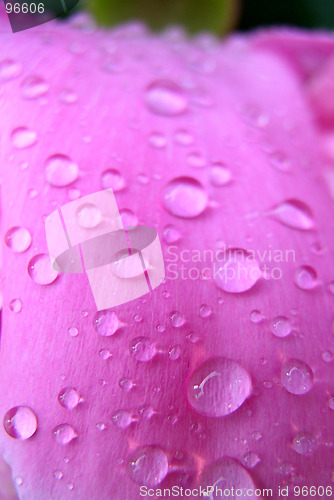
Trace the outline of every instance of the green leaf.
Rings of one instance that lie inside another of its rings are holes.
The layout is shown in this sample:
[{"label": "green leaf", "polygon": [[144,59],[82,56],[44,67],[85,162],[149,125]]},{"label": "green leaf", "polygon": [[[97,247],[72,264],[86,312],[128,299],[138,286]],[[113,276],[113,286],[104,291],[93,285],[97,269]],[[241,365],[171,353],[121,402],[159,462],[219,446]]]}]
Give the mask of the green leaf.
[{"label": "green leaf", "polygon": [[238,0],[86,0],[87,7],[93,14],[99,23],[103,25],[113,25],[136,19],[144,21],[154,30],[160,30],[171,24],[179,24],[187,28],[190,33],[201,31],[210,31],[218,34],[222,34],[229,30],[234,26],[239,10],[239,4]]}]

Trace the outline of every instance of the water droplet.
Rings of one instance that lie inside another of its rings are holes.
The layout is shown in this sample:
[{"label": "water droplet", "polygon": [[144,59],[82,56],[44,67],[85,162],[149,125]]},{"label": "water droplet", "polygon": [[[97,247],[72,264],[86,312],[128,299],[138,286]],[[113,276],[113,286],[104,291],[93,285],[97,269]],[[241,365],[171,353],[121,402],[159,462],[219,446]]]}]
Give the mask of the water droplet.
[{"label": "water droplet", "polygon": [[258,263],[253,254],[249,253],[245,250],[241,249],[228,249],[228,251],[223,250],[217,253],[217,259],[214,265],[214,279],[218,287],[223,290],[230,293],[242,293],[252,288],[261,277],[261,271]]},{"label": "water droplet", "polygon": [[44,95],[48,92],[49,88],[48,84],[45,80],[38,76],[29,76],[22,82],[21,89],[22,94],[23,98],[28,99],[35,99],[40,97]]},{"label": "water droplet", "polygon": [[35,414],[29,407],[23,406],[18,406],[12,408],[5,414],[3,423],[6,433],[10,436],[15,439],[25,440],[33,436],[37,429],[37,419]]},{"label": "water droplet", "polygon": [[170,321],[172,325],[174,328],[178,328],[184,325],[186,321],[185,319],[180,312],[176,311],[173,311],[170,315]]},{"label": "water droplet", "polygon": [[129,392],[131,390],[135,387],[135,385],[133,381],[127,378],[122,378],[119,382],[119,384],[120,388],[124,390],[125,392]]},{"label": "water droplet", "polygon": [[98,311],[95,315],[93,322],[94,327],[97,333],[102,336],[107,337],[114,335],[123,325],[123,324],[119,319],[115,312],[108,310],[104,310],[102,311]]},{"label": "water droplet", "polygon": [[118,170],[114,169],[108,169],[103,172],[101,176],[101,184],[103,189],[107,189],[112,188],[114,192],[118,192],[122,190],[126,187],[126,183],[124,178],[120,172]]},{"label": "water droplet", "polygon": [[169,244],[174,243],[175,243],[181,239],[181,233],[172,225],[166,225],[163,232],[163,238],[165,242]]},{"label": "water droplet", "polygon": [[166,455],[161,448],[154,446],[142,446],[137,448],[133,451],[128,459],[128,473],[131,479],[136,483],[140,485],[151,486],[155,486],[161,483],[168,473],[168,460]]},{"label": "water droplet", "polygon": [[186,130],[180,130],[176,132],[174,138],[176,143],[181,146],[188,146],[192,144],[193,144],[194,140],[193,136]]},{"label": "water droplet", "polygon": [[310,290],[314,289],[317,285],[318,284],[317,279],[317,274],[315,270],[310,266],[301,266],[296,270],[294,280],[296,285],[301,289],[306,290]]},{"label": "water droplet", "polygon": [[58,400],[61,406],[67,409],[71,410],[77,407],[80,401],[81,401],[81,397],[75,389],[71,387],[66,387],[61,390],[58,395]]},{"label": "water droplet", "polygon": [[5,236],[5,242],[8,247],[15,252],[24,252],[30,247],[32,239],[30,232],[26,228],[22,227],[15,226],[8,230]]},{"label": "water droplet", "polygon": [[7,81],[13,79],[17,77],[21,74],[22,69],[21,65],[10,59],[5,59],[7,60],[2,60],[0,63],[0,81]]},{"label": "water droplet", "polygon": [[68,156],[60,154],[56,154],[49,157],[46,162],[45,165],[46,178],[49,184],[56,187],[61,187],[66,186],[72,183],[78,179],[79,169],[77,164],[71,160]]},{"label": "water droplet", "polygon": [[[218,460],[205,468],[199,479],[199,485],[204,489],[208,489],[208,487],[214,487],[214,491],[211,495],[210,499],[214,500],[222,498],[227,498],[231,496],[222,496],[219,494],[219,490],[235,491],[241,491],[242,493],[246,491],[255,491],[256,487],[248,471],[235,459],[229,457],[225,457]],[[243,493],[240,497],[247,498]],[[252,494],[249,498],[253,498]]]},{"label": "water droplet", "polygon": [[49,256],[45,254],[37,254],[29,261],[28,266],[28,273],[31,279],[36,283],[42,285],[46,285],[50,284],[55,281],[59,273],[52,267]]},{"label": "water droplet", "polygon": [[290,164],[289,160],[287,156],[284,152],[280,151],[275,151],[269,154],[269,161],[272,166],[276,169],[282,172],[286,172],[290,170]]},{"label": "water droplet", "polygon": [[232,175],[230,171],[227,167],[222,164],[216,164],[209,168],[209,177],[212,184],[217,187],[226,185],[227,184],[231,181],[232,177]]},{"label": "water droplet", "polygon": [[322,357],[323,361],[327,363],[331,363],[334,359],[334,355],[332,351],[328,350],[326,350],[322,352]]},{"label": "water droplet", "polygon": [[137,178],[137,182],[142,185],[147,185],[149,182],[149,178],[146,174],[142,173],[138,174]]},{"label": "water droplet", "polygon": [[171,347],[170,347],[168,352],[168,356],[171,361],[175,361],[179,359],[181,354],[181,346],[179,345],[175,345]]},{"label": "water droplet", "polygon": [[153,147],[157,149],[161,149],[166,147],[167,142],[166,138],[163,134],[155,132],[151,134],[149,138],[149,144]]},{"label": "water droplet", "polygon": [[190,167],[195,168],[202,168],[206,166],[206,160],[201,154],[197,153],[190,153],[187,158],[187,162]]},{"label": "water droplet", "polygon": [[317,447],[317,441],[316,437],[312,434],[307,432],[298,432],[294,437],[292,443],[292,447],[299,455],[309,456],[313,454]]},{"label": "water droplet", "polygon": [[37,134],[36,132],[25,127],[19,127],[12,131],[11,138],[14,147],[18,149],[24,149],[33,146],[37,141]]},{"label": "water droplet", "polygon": [[196,179],[189,177],[180,177],[173,180],[165,187],[163,200],[165,208],[174,216],[186,218],[191,218],[199,216],[206,208],[208,200],[207,194],[203,187]]},{"label": "water droplet", "polygon": [[79,333],[78,328],[77,328],[73,326],[68,329],[68,333],[71,337],[75,337],[78,336]]},{"label": "water droplet", "polygon": [[136,215],[129,209],[122,209],[119,211],[122,223],[125,228],[130,227],[134,227],[138,225],[138,219]]},{"label": "water droplet", "polygon": [[193,409],[200,414],[211,417],[220,417],[231,413],[238,409],[251,394],[252,384],[251,379],[248,373],[242,366],[235,362],[225,358],[219,357],[209,359],[196,368],[190,378],[188,383],[187,394],[188,400]]},{"label": "water droplet", "polygon": [[291,333],[292,329],[291,323],[290,323],[289,319],[283,316],[277,316],[273,321],[271,326],[271,330],[274,335],[282,338],[287,336]]},{"label": "water droplet", "polygon": [[329,408],[334,411],[334,396],[331,396],[328,401]]},{"label": "water droplet", "polygon": [[59,480],[63,477],[63,474],[61,470],[55,470],[54,472],[53,470],[53,475],[54,479]]},{"label": "water droplet", "polygon": [[107,349],[101,349],[99,352],[99,356],[105,361],[109,359],[111,356],[112,358],[112,353]]},{"label": "water droplet", "polygon": [[310,230],[314,228],[314,224],[313,215],[311,209],[303,202],[294,199],[290,199],[283,202],[276,207],[271,213],[275,219],[284,225],[290,227],[294,229],[303,230]]},{"label": "water droplet", "polygon": [[328,285],[328,289],[330,293],[334,295],[334,281],[330,282]]},{"label": "water droplet", "polygon": [[262,322],[265,318],[262,313],[258,310],[253,310],[251,313],[250,318],[251,322],[255,323],[257,324]]},{"label": "water droplet", "polygon": [[305,394],[310,391],[313,386],[313,382],[314,376],[311,368],[304,362],[300,360],[296,359],[288,359],[283,363],[281,373],[281,378],[282,384],[289,393],[299,395]]},{"label": "water droplet", "polygon": [[20,299],[14,299],[10,302],[9,306],[11,311],[15,313],[19,313],[21,311],[22,307],[22,303]]},{"label": "water droplet", "polygon": [[67,483],[66,486],[69,491],[71,491],[75,488],[74,487],[73,483]]},{"label": "water droplet", "polygon": [[203,304],[200,308],[200,309],[199,313],[202,318],[207,318],[211,316],[212,312],[212,311],[211,307],[206,304]]},{"label": "water droplet", "polygon": [[17,486],[21,486],[23,484],[23,480],[22,477],[19,476],[15,478],[14,481]]},{"label": "water droplet", "polygon": [[[118,277],[122,279],[128,279],[137,277],[143,275],[144,270],[141,258],[138,258],[138,252],[133,250],[130,257],[129,252],[127,248],[118,252],[114,255],[114,259],[111,265],[111,269],[113,274]],[[149,264],[147,258],[142,256],[146,269],[149,269]]]},{"label": "water droplet", "polygon": [[72,104],[76,102],[77,102],[78,98],[77,94],[71,89],[65,88],[60,91],[59,98],[60,101],[66,104]]},{"label": "water droplet", "polygon": [[260,461],[260,459],[258,455],[254,452],[247,452],[242,458],[242,462],[244,466],[250,469],[253,469]]},{"label": "water droplet", "polygon": [[133,421],[132,415],[127,411],[125,410],[117,410],[112,416],[112,420],[115,425],[120,429],[124,429],[130,426],[130,425]]},{"label": "water droplet", "polygon": [[102,215],[100,209],[93,204],[87,203],[79,207],[76,215],[78,224],[82,227],[88,229],[94,228],[100,224],[102,220]]},{"label": "water droplet", "polygon": [[130,353],[136,361],[146,362],[150,360],[155,356],[156,352],[156,347],[154,343],[149,338],[145,337],[137,337],[132,340],[129,347]]},{"label": "water droplet", "polygon": [[77,437],[77,434],[71,425],[67,424],[60,424],[53,430],[53,434],[56,441],[58,443],[62,445],[67,445]]},{"label": "water droplet", "polygon": [[145,100],[149,110],[156,114],[170,116],[178,115],[185,112],[188,105],[186,97],[180,87],[174,82],[166,80],[159,80],[161,81],[156,81],[149,85],[145,93]]}]

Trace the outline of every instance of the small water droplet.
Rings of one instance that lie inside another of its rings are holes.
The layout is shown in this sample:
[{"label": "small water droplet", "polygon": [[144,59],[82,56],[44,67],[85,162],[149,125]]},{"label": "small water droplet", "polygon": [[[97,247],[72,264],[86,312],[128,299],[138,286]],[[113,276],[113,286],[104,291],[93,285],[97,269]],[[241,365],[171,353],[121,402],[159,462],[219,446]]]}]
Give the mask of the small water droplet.
[{"label": "small water droplet", "polygon": [[293,438],[292,447],[297,453],[301,455],[308,456],[312,455],[315,451],[317,447],[317,441],[316,437],[312,434],[307,432],[298,432]]},{"label": "small water droplet", "polygon": [[149,138],[149,144],[153,147],[157,149],[161,149],[166,147],[167,141],[166,137],[163,134],[155,132],[151,134]]},{"label": "small water droplet", "polygon": [[181,346],[179,345],[175,345],[171,347],[170,347],[168,352],[168,356],[171,361],[175,361],[179,359],[181,354]]},{"label": "small water droplet", "polygon": [[99,430],[101,432],[105,430],[106,430],[106,424],[102,422],[98,422],[96,425],[97,430]]},{"label": "small water droplet", "polygon": [[310,266],[301,266],[296,270],[294,280],[296,285],[301,289],[306,290],[310,290],[314,289],[317,285],[318,284],[317,279],[317,274],[315,270]]},{"label": "small water droplet", "polygon": [[175,134],[174,139],[177,144],[181,146],[188,146],[194,143],[194,139],[190,132],[189,132],[186,130],[180,129],[182,130],[178,130]]},{"label": "small water droplet", "polygon": [[107,337],[114,335],[123,325],[123,324],[119,319],[115,312],[108,310],[102,310],[104,311],[99,311],[95,314],[93,322],[94,327],[97,333],[102,336]]},{"label": "small water droplet", "polygon": [[231,181],[232,177],[232,175],[230,171],[225,165],[221,164],[216,164],[209,168],[209,176],[210,180],[213,185],[218,187],[223,186],[227,184]]},{"label": "small water droplet", "polygon": [[131,390],[135,387],[135,385],[133,381],[127,378],[122,378],[119,382],[119,384],[120,388],[124,390],[125,392],[129,392]]},{"label": "small water droplet", "polygon": [[72,337],[77,337],[79,333],[79,332],[78,328],[77,328],[73,326],[68,329],[68,334]]},{"label": "small water droplet", "polygon": [[169,244],[174,243],[175,243],[181,239],[181,233],[172,225],[166,225],[163,232],[163,238],[165,242]]},{"label": "small water droplet", "polygon": [[68,185],[72,183],[77,180],[79,173],[79,169],[77,164],[71,160],[68,156],[61,154],[57,154],[49,157],[45,164],[45,168],[46,178],[49,184],[56,187],[63,187]]},{"label": "small water droplet", "polygon": [[62,445],[66,445],[73,441],[77,436],[77,434],[71,425],[67,424],[61,424],[54,428],[53,433],[54,439],[55,437],[56,442]]},{"label": "small water droplet", "polygon": [[138,174],[137,178],[137,182],[142,185],[147,185],[149,182],[149,178],[146,174],[142,173]]},{"label": "small water droplet", "polygon": [[71,89],[67,88],[65,88],[61,90],[59,96],[59,100],[63,103],[68,104],[72,104],[76,102],[77,102],[78,98],[77,94]]},{"label": "small water droplet", "polygon": [[18,149],[24,149],[33,146],[37,141],[37,134],[35,131],[31,130],[26,127],[19,127],[12,131],[11,138],[13,146]]},{"label": "small water droplet", "polygon": [[251,322],[255,323],[256,324],[261,323],[265,318],[262,313],[258,310],[253,310],[251,313],[250,318]]},{"label": "small water droplet", "polygon": [[181,114],[185,112],[188,105],[186,97],[181,88],[174,82],[167,80],[158,80],[148,86],[145,93],[145,100],[149,110],[156,114],[168,116],[173,116]]},{"label": "small water droplet", "polygon": [[274,208],[274,209],[271,213],[275,219],[284,225],[290,227],[294,229],[303,230],[310,230],[314,228],[314,224],[313,215],[311,209],[303,202],[294,199],[290,199],[283,202]]},{"label": "small water droplet", "polygon": [[290,323],[289,319],[283,316],[277,316],[273,321],[271,326],[271,330],[274,335],[282,338],[287,336],[291,333],[292,329],[291,323]]},{"label": "small water droplet", "polygon": [[223,290],[230,293],[242,293],[252,288],[261,277],[261,271],[258,262],[251,253],[239,248],[240,249],[230,249],[226,252],[225,250],[218,252],[216,261],[214,264],[214,279],[218,287]]},{"label": "small water droplet", "polygon": [[132,414],[125,410],[117,410],[112,416],[112,420],[113,422],[118,428],[123,429],[128,428],[133,421]]},{"label": "small water droplet", "polygon": [[73,483],[67,483],[66,486],[69,491],[71,491],[75,488],[74,487]]},{"label": "small water droplet", "polygon": [[50,284],[55,281],[58,276],[58,272],[52,267],[49,256],[45,254],[37,254],[29,261],[28,266],[28,273],[31,279],[36,283],[42,285],[46,285]]},{"label": "small water droplet", "polygon": [[14,60],[9,59],[5,59],[0,62],[0,81],[7,81],[13,79],[17,77],[21,74],[22,68],[20,64],[15,62]]},{"label": "small water droplet", "polygon": [[156,354],[156,348],[155,343],[150,340],[149,338],[145,337],[137,337],[132,340],[129,347],[130,353],[136,361],[146,362],[151,360]]},{"label": "small water droplet", "polygon": [[199,216],[206,208],[208,201],[208,196],[202,185],[195,179],[190,177],[180,177],[174,179],[165,187],[163,199],[164,205],[168,212],[175,216],[185,218],[191,218]]},{"label": "small water droplet", "polygon": [[154,446],[142,446],[137,448],[133,451],[128,459],[128,473],[131,479],[136,483],[140,485],[151,486],[155,486],[161,483],[168,473],[168,458],[161,448]]},{"label": "small water droplet", "polygon": [[79,207],[76,215],[78,224],[83,228],[90,229],[97,227],[101,223],[102,219],[102,215],[100,209],[93,204],[87,203]]},{"label": "small water droplet", "polygon": [[111,356],[112,358],[112,353],[107,349],[101,349],[99,352],[99,354],[100,358],[104,360],[105,361],[109,359]]},{"label": "small water droplet", "polygon": [[15,252],[20,253],[26,251],[30,247],[32,239],[30,233],[27,229],[23,227],[16,226],[9,229],[6,233],[5,238],[5,242],[8,247]]},{"label": "small water droplet", "polygon": [[134,227],[138,225],[138,219],[134,212],[129,209],[122,209],[119,211],[122,223],[125,228],[132,227]]},{"label": "small water droplet", "polygon": [[250,395],[252,387],[251,379],[248,373],[242,366],[235,362],[225,358],[219,357],[209,359],[196,368],[190,378],[188,383],[187,394],[188,400],[192,408],[200,414],[210,417],[218,417],[230,414],[239,408]]},{"label": "small water droplet", "polygon": [[170,314],[169,318],[171,323],[174,328],[178,328],[184,325],[186,321],[185,319],[180,312],[176,311],[174,311]]},{"label": "small water droplet", "polygon": [[10,302],[9,306],[11,311],[15,313],[19,313],[21,311],[22,307],[22,303],[20,299],[14,299]]},{"label": "small water droplet", "polygon": [[322,357],[323,361],[327,363],[331,363],[334,359],[334,355],[332,351],[328,350],[326,350],[322,352]]},{"label": "small water droplet", "polygon": [[80,396],[76,390],[74,388],[70,387],[66,387],[61,390],[58,395],[58,400],[61,406],[67,409],[71,410],[77,407],[79,403],[81,400]]},{"label": "small water droplet", "polygon": [[272,166],[276,169],[282,172],[286,172],[290,170],[290,163],[289,159],[285,153],[281,151],[275,151],[270,153],[269,157],[269,161]]},{"label": "small water droplet", "polygon": [[112,188],[114,192],[118,192],[122,190],[126,187],[126,182],[124,178],[120,172],[118,170],[114,169],[107,169],[102,173],[101,178],[101,184],[103,189],[107,189]]},{"label": "small water droplet", "polygon": [[311,390],[313,386],[314,375],[312,369],[304,362],[300,360],[296,359],[288,359],[283,363],[281,371],[281,378],[282,384],[289,393],[299,395],[305,394]]},{"label": "small water droplet", "polygon": [[260,461],[260,459],[258,455],[254,452],[247,452],[242,458],[242,462],[244,466],[250,469],[253,469]]},{"label": "small water droplet", "polygon": [[206,304],[202,304],[204,305],[201,305],[199,313],[202,318],[207,318],[211,316],[212,312],[212,311],[211,307]]},{"label": "small water droplet", "polygon": [[188,165],[193,168],[202,168],[206,166],[206,160],[201,154],[192,152],[188,155],[187,160]]},{"label": "small water droplet", "polygon": [[334,281],[330,282],[328,285],[328,289],[330,293],[334,295]]},{"label": "small water droplet", "polygon": [[328,401],[329,408],[334,411],[334,396],[331,396]]},{"label": "small water droplet", "polygon": [[29,407],[23,406],[18,406],[12,408],[5,414],[3,424],[5,430],[8,435],[13,438],[16,439],[24,440],[28,439],[34,435],[37,429],[37,419],[35,414]]},{"label": "small water droplet", "polygon": [[53,470],[53,475],[54,479],[59,480],[63,477],[63,474],[61,470],[55,470],[54,472]]},{"label": "small water droplet", "polygon": [[45,80],[38,76],[28,76],[22,83],[21,87],[22,97],[26,99],[36,99],[44,95],[48,92],[49,88],[48,84]]},{"label": "small water droplet", "polygon": [[14,481],[17,486],[21,486],[23,484],[23,480],[22,477],[18,476],[16,477],[15,477]]}]

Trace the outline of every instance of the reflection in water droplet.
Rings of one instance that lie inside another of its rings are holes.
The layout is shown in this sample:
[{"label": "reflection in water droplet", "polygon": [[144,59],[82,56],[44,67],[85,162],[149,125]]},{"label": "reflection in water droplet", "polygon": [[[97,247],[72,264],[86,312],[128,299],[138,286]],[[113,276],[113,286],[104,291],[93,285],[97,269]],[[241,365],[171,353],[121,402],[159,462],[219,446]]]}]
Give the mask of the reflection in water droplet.
[{"label": "reflection in water droplet", "polygon": [[21,311],[22,307],[22,303],[20,299],[14,299],[10,302],[9,306],[11,311],[15,313],[19,313]]},{"label": "reflection in water droplet", "polygon": [[94,327],[97,333],[102,336],[107,337],[114,335],[123,325],[123,324],[119,319],[115,312],[108,310],[104,310],[102,311],[98,311],[95,315],[93,322]]},{"label": "reflection in water droplet", "polygon": [[215,164],[210,168],[209,172],[209,176],[211,183],[215,186],[223,186],[227,184],[231,181],[232,177],[230,170],[225,166],[222,164]]},{"label": "reflection in water droplet", "polygon": [[310,266],[301,266],[296,270],[294,280],[295,280],[295,284],[301,289],[306,290],[310,290],[314,289],[317,285],[318,284],[317,279],[317,274],[315,270]]},{"label": "reflection in water droplet", "polygon": [[217,253],[217,259],[214,263],[214,279],[218,287],[223,290],[230,293],[242,293],[252,288],[261,277],[261,271],[258,263],[253,254],[249,253],[245,250],[241,249],[228,249],[228,251],[223,250]]},{"label": "reflection in water droplet", "polygon": [[314,224],[313,215],[310,208],[303,202],[294,199],[290,199],[283,202],[276,207],[274,209],[271,213],[275,219],[284,225],[290,227],[294,229],[303,230],[310,230],[314,228]]},{"label": "reflection in water droplet", "polygon": [[154,343],[149,338],[145,337],[137,337],[132,340],[129,347],[130,353],[136,361],[146,362],[151,360],[156,354],[156,347]]},{"label": "reflection in water droplet", "polygon": [[31,279],[36,283],[42,285],[46,285],[50,284],[55,281],[59,273],[52,267],[49,256],[45,254],[38,254],[31,259],[28,264],[28,273]]},{"label": "reflection in water droplet", "polygon": [[317,441],[316,437],[312,434],[307,432],[298,432],[294,437],[292,443],[292,447],[297,453],[301,455],[308,456],[312,455],[315,451],[317,447]]},{"label": "reflection in water droplet", "polygon": [[166,209],[173,215],[184,218],[191,218],[196,217],[204,211],[208,202],[208,196],[202,185],[195,179],[190,177],[189,177],[179,177],[168,183],[164,190],[163,202]]},{"label": "reflection in water droplet", "polygon": [[251,379],[248,373],[242,366],[235,362],[225,358],[220,357],[209,359],[196,368],[190,378],[188,383],[187,394],[188,400],[193,409],[200,414],[210,417],[218,417],[230,414],[239,408],[250,395],[252,388],[252,384]]},{"label": "reflection in water droplet", "polygon": [[173,311],[170,315],[170,321],[172,325],[174,328],[178,328],[184,325],[186,321],[185,319],[180,312],[176,311]]},{"label": "reflection in water droplet", "polygon": [[33,146],[37,141],[37,134],[36,132],[25,127],[19,127],[12,131],[11,138],[13,146],[18,149],[24,149]]},{"label": "reflection in water droplet", "polygon": [[12,408],[5,414],[3,424],[5,430],[8,435],[15,439],[25,440],[33,436],[37,429],[37,419],[35,414],[29,407],[23,406],[18,406]]},{"label": "reflection in water droplet", "polygon": [[77,434],[73,428],[73,427],[68,424],[60,424],[53,430],[53,434],[56,441],[58,443],[62,445],[67,445],[77,437]]},{"label": "reflection in water droplet", "polygon": [[272,333],[276,336],[282,338],[287,336],[291,333],[292,329],[291,323],[290,323],[289,319],[283,316],[278,316],[273,320],[271,328]]},{"label": "reflection in water droplet", "polygon": [[145,100],[149,110],[157,114],[169,116],[173,116],[178,115],[186,111],[188,105],[187,100],[182,89],[172,81],[162,80],[160,81],[156,81],[149,85],[145,93]]},{"label": "reflection in water droplet", "polygon": [[126,183],[124,178],[120,172],[118,170],[114,169],[108,169],[103,172],[101,176],[101,184],[103,188],[103,189],[107,189],[112,188],[114,192],[116,192],[120,191],[126,187]]},{"label": "reflection in water droplet", "polygon": [[30,246],[32,240],[30,232],[26,228],[22,227],[15,226],[8,230],[5,236],[5,242],[8,247],[15,252],[25,252]]},{"label": "reflection in water droplet", "polygon": [[77,407],[81,399],[78,393],[74,388],[70,387],[66,387],[61,390],[58,395],[58,400],[61,406],[67,409],[71,410]]},{"label": "reflection in water droplet", "polygon": [[36,76],[28,76],[22,83],[21,87],[22,97],[26,99],[35,99],[40,97],[48,92],[49,86],[47,82],[40,77]]},{"label": "reflection in water droplet", "polygon": [[102,216],[101,212],[98,207],[93,204],[88,203],[80,206],[76,215],[78,224],[82,227],[89,229],[94,228],[100,224],[102,220]]},{"label": "reflection in water droplet", "polygon": [[130,478],[136,483],[140,485],[151,486],[155,486],[161,483],[168,473],[168,460],[166,455],[161,448],[154,446],[142,446],[137,448],[133,451],[128,459],[128,465],[127,467]]},{"label": "reflection in water droplet", "polygon": [[78,165],[71,160],[68,156],[60,154],[56,154],[49,157],[46,162],[45,165],[46,178],[49,184],[56,187],[61,187],[66,186],[74,182],[78,178],[79,170]]},{"label": "reflection in water droplet", "polygon": [[124,429],[130,426],[130,425],[133,421],[132,415],[127,411],[125,410],[117,410],[112,416],[112,420],[115,425],[120,429]]},{"label": "reflection in water droplet", "polygon": [[314,375],[312,369],[304,362],[300,360],[296,359],[288,359],[283,363],[281,371],[281,378],[282,384],[289,393],[299,395],[305,394],[311,390],[313,386]]}]

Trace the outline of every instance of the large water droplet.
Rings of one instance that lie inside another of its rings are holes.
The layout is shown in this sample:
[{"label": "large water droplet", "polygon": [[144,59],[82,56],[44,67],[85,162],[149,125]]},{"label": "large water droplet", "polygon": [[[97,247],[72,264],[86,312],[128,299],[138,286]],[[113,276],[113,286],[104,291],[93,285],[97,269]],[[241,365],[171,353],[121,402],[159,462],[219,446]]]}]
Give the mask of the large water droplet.
[{"label": "large water droplet", "polygon": [[184,325],[186,321],[182,314],[181,313],[177,311],[173,311],[170,315],[170,321],[172,325],[174,328],[178,328]]},{"label": "large water droplet", "polygon": [[44,95],[48,92],[49,88],[48,84],[45,80],[38,76],[29,76],[22,82],[21,89],[22,94],[23,98],[28,99],[36,99]]},{"label": "large water droplet", "polygon": [[42,285],[46,285],[50,284],[55,281],[59,273],[52,267],[49,256],[45,254],[37,254],[29,261],[28,266],[28,273],[31,279],[36,283]]},{"label": "large water droplet", "polygon": [[137,337],[132,340],[129,347],[130,353],[134,359],[138,361],[145,362],[149,361],[155,356],[156,352],[156,347],[154,342],[152,342],[149,338],[145,337]]},{"label": "large water droplet", "polygon": [[37,141],[37,134],[35,131],[31,130],[26,127],[19,127],[12,131],[11,138],[13,146],[18,149],[24,149],[34,145]]},{"label": "large water droplet", "polygon": [[13,79],[17,77],[21,74],[22,68],[20,64],[15,62],[16,61],[9,59],[5,59],[7,60],[2,60],[0,63],[0,81],[7,81]]},{"label": "large water droplet", "polygon": [[261,271],[258,263],[253,254],[249,253],[245,250],[241,249],[228,249],[227,251],[223,250],[217,253],[217,259],[214,264],[214,279],[218,287],[223,290],[230,293],[239,293],[244,292],[252,288],[261,277]]},{"label": "large water droplet", "polygon": [[314,224],[313,215],[311,209],[303,202],[294,199],[290,199],[283,202],[276,207],[274,209],[271,213],[275,219],[284,225],[295,229],[304,230],[310,230],[314,228]]},{"label": "large water droplet", "polygon": [[67,409],[71,410],[77,407],[80,401],[81,401],[81,397],[75,389],[71,387],[66,387],[61,390],[58,395],[58,400],[61,406]]},{"label": "large water droplet", "polygon": [[186,111],[188,105],[186,97],[181,88],[174,82],[166,80],[159,80],[161,81],[156,81],[149,85],[145,93],[145,100],[149,110],[156,114],[170,116],[178,115]]},{"label": "large water droplet", "polygon": [[314,375],[312,369],[304,362],[300,360],[296,359],[288,359],[283,363],[281,371],[281,378],[282,384],[289,393],[299,395],[305,394],[310,391],[313,386]]},{"label": "large water droplet", "polygon": [[90,229],[94,228],[100,224],[102,219],[102,215],[100,209],[93,204],[87,203],[79,207],[76,215],[78,224],[83,228]]},{"label": "large water droplet", "polygon": [[190,177],[179,177],[168,183],[164,190],[163,202],[166,209],[172,214],[178,217],[189,218],[197,217],[199,215],[205,210],[208,202],[208,196],[202,185],[195,179]]},{"label": "large water droplet", "polygon": [[296,285],[301,289],[306,290],[310,290],[314,289],[317,285],[318,284],[316,271],[310,266],[308,266],[304,265],[306,266],[301,266],[296,270],[294,280]]},{"label": "large water droplet", "polygon": [[67,424],[61,424],[54,428],[53,433],[56,442],[62,445],[67,445],[77,437],[77,434],[71,425]]},{"label": "large water droplet", "polygon": [[271,328],[272,333],[276,336],[282,338],[287,336],[291,333],[292,329],[291,323],[290,323],[289,319],[283,316],[278,316],[273,320]]},{"label": "large water droplet", "polygon": [[30,246],[32,241],[30,232],[24,227],[19,227],[15,226],[8,230],[5,236],[5,240],[6,244],[9,248],[15,252],[23,252],[27,250]]},{"label": "large water droplet", "polygon": [[123,429],[128,428],[133,421],[132,414],[125,410],[117,410],[112,416],[112,420],[113,422],[118,428]]},{"label": "large water droplet", "polygon": [[121,173],[118,170],[114,169],[108,169],[103,172],[101,176],[101,184],[103,188],[103,189],[107,189],[111,188],[116,192],[120,191],[125,188],[126,184],[125,180]]},{"label": "large water droplet", "polygon": [[[224,495],[224,490],[230,491],[241,491],[241,495],[236,495],[240,498],[257,498],[253,492],[255,491],[255,485],[248,471],[235,459],[229,457],[225,457],[218,460],[204,469],[199,479],[199,485],[206,490],[213,487],[212,495],[208,495],[211,500],[226,499],[231,497]],[[223,495],[221,495],[219,490],[223,490]]]},{"label": "large water droplet", "polygon": [[3,423],[6,433],[13,438],[23,440],[27,439],[33,436],[37,429],[37,419],[35,414],[29,407],[23,406],[19,406],[11,408],[5,415]]},{"label": "large water droplet", "polygon": [[166,476],[168,472],[168,460],[166,455],[161,448],[154,446],[142,446],[135,449],[131,454],[128,460],[128,473],[131,479],[136,483],[140,485],[150,486],[151,487],[160,484]]},{"label": "large water droplet", "polygon": [[45,165],[46,178],[50,185],[57,187],[61,187],[66,186],[74,182],[78,178],[79,170],[78,165],[71,160],[68,156],[60,154],[56,154],[49,157],[46,162]]},{"label": "large water droplet", "polygon": [[215,164],[210,168],[209,173],[209,177],[212,184],[217,187],[226,185],[227,184],[231,181],[232,177],[230,170],[225,166],[222,164]]},{"label": "large water droplet", "polygon": [[97,333],[102,336],[107,337],[114,335],[118,329],[119,329],[124,325],[119,319],[115,312],[108,310],[104,310],[96,313],[93,321],[94,327]]},{"label": "large water droplet", "polygon": [[187,394],[188,400],[193,409],[200,414],[211,417],[220,417],[231,413],[238,409],[251,394],[252,386],[251,378],[246,370],[240,365],[234,361],[221,357],[209,359],[200,365],[192,374],[188,383]]},{"label": "large water droplet", "polygon": [[292,447],[299,455],[309,456],[313,454],[317,447],[317,441],[316,437],[312,434],[308,432],[298,432],[294,437],[292,443]]}]

